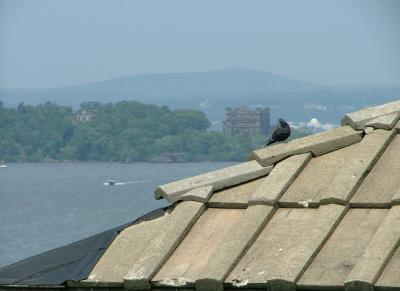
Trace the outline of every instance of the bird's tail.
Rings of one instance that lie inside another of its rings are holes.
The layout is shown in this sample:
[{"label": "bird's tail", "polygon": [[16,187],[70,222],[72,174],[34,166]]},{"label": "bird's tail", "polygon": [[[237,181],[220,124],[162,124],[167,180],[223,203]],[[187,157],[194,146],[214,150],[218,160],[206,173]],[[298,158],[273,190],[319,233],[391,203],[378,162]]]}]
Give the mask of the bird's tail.
[{"label": "bird's tail", "polygon": [[275,140],[271,139],[267,142],[266,146],[267,146],[275,142]]}]

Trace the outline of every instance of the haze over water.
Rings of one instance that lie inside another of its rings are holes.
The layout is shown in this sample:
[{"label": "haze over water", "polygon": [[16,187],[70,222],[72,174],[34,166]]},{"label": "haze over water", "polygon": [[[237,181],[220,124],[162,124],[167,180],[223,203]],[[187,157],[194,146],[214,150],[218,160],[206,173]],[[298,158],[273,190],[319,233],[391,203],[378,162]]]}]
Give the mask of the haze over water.
[{"label": "haze over water", "polygon": [[[0,169],[0,267],[53,248],[61,246],[128,222],[133,220],[150,211],[168,205],[162,200],[155,200],[153,192],[158,185],[228,166],[235,163],[178,163],[172,164],[138,163],[127,164],[119,163],[21,163],[9,164],[7,169]],[[109,179],[115,179],[119,185],[106,187],[103,183]]]}]

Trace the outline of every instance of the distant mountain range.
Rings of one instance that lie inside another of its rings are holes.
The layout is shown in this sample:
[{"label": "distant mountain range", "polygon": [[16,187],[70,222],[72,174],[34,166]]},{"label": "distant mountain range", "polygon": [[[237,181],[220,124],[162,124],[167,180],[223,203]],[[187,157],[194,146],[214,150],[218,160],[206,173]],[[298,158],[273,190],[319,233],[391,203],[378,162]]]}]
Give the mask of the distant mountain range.
[{"label": "distant mountain range", "polygon": [[317,118],[324,122],[338,123],[343,114],[363,107],[386,102],[391,100],[400,99],[400,84],[387,84],[379,85],[328,87],[308,82],[295,80],[261,71],[241,69],[226,69],[228,70],[186,73],[146,74],[119,78],[77,86],[36,89],[0,89],[0,99],[7,106],[14,106],[21,102],[28,104],[36,104],[50,101],[77,108],[79,104],[85,101],[116,102],[122,100],[135,100],[169,106],[173,108],[191,108],[205,111],[209,118],[213,121],[219,122],[224,119],[224,107],[242,105],[254,106],[256,105],[271,106],[271,116],[273,120],[281,116],[293,121],[306,121],[312,118]]}]

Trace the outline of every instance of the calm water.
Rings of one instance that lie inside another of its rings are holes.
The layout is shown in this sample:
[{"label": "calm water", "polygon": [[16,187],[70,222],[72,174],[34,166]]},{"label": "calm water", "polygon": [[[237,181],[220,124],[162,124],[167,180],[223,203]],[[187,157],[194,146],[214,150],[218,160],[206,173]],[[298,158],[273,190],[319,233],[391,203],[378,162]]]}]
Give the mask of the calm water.
[{"label": "calm water", "polygon": [[[156,208],[167,205],[164,201],[155,201],[153,193],[154,189],[161,184],[231,165],[234,163],[190,163],[168,164],[140,163],[129,164],[115,163],[16,163],[9,164],[7,169],[0,168],[0,267],[30,256],[83,238],[130,221]],[[102,184],[112,177],[121,184],[114,186],[106,186]]]}]

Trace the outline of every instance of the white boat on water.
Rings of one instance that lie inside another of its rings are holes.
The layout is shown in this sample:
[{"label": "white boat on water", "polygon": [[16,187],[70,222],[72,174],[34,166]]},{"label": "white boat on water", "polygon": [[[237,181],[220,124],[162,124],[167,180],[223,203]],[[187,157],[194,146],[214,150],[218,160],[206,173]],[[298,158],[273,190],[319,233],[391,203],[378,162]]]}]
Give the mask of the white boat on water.
[{"label": "white boat on water", "polygon": [[1,163],[0,168],[7,168],[7,165],[3,164],[2,165]]},{"label": "white boat on water", "polygon": [[106,183],[102,183],[105,185],[110,185],[108,186],[112,185],[115,185],[116,183],[114,179],[109,179]]}]

